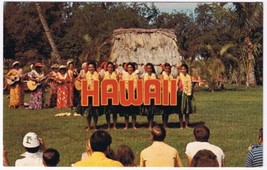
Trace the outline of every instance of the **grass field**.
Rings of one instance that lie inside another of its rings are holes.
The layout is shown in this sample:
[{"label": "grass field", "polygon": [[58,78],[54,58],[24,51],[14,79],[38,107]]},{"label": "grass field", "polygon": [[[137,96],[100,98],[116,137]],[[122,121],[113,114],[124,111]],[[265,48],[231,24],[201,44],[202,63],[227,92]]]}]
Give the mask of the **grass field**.
[{"label": "grass field", "polygon": [[[191,128],[199,123],[203,123],[210,128],[211,133],[209,142],[214,144],[222,148],[225,154],[226,162],[226,167],[243,167],[247,152],[247,147],[251,144],[257,142],[258,129],[263,126],[263,87],[252,87],[248,89],[233,87],[229,87],[225,90],[212,93],[198,88],[194,94],[197,104],[197,113],[190,117]],[[4,94],[3,99],[4,108],[3,119],[3,143],[7,148],[10,164],[14,167],[15,160],[18,159],[20,154],[24,152],[22,145],[23,136],[30,131],[36,132],[45,142],[46,146],[55,148],[61,153],[61,161],[59,166],[69,166],[77,161],[81,159],[81,155],[85,150],[85,140],[89,138],[92,132],[85,132],[84,128],[86,124],[85,117],[55,117],[54,115],[60,112],[71,111],[67,109],[66,110],[48,109],[38,110],[8,109],[8,100]],[[137,119],[139,127],[137,130],[130,129],[126,130],[123,129],[124,123],[123,117],[118,117],[119,129],[115,130],[108,130],[112,136],[113,140],[111,147],[116,150],[119,145],[126,144],[130,146],[134,152],[136,157],[135,161],[138,166],[139,162],[139,157],[141,150],[151,145],[150,135],[150,131],[146,128],[147,124],[146,117],[140,115]],[[167,135],[165,142],[176,148],[178,150],[184,166],[186,166],[186,161],[185,148],[188,142],[194,141],[193,132],[193,128],[183,129],[178,129],[178,116],[173,114],[170,118],[170,128],[167,129]],[[101,116],[99,119],[100,128],[105,128],[105,117]],[[161,116],[156,116],[154,121],[161,124]]]}]

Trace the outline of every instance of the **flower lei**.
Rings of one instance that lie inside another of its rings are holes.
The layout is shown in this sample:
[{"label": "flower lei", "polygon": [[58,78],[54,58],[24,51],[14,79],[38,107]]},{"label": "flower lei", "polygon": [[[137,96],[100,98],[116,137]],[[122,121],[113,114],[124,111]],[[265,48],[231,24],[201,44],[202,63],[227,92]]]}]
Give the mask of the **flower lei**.
[{"label": "flower lei", "polygon": [[171,92],[171,84],[170,80],[174,79],[173,78],[173,76],[171,74],[167,75],[167,74],[164,70],[162,74],[162,79],[164,80],[168,80],[169,81],[168,84],[168,91]]},{"label": "flower lei", "polygon": [[[117,80],[117,75],[115,71],[110,74],[108,71],[105,71],[104,75],[104,79],[112,79]],[[112,86],[110,85],[108,85],[107,88],[108,91],[112,90]]]},{"label": "flower lei", "polygon": [[180,78],[182,82],[183,86],[183,91],[186,95],[190,96],[192,93],[192,86],[191,82],[192,84],[191,80],[191,76],[189,74],[183,75],[185,74],[180,74]]},{"label": "flower lei", "polygon": [[[156,77],[155,73],[153,73],[150,75],[147,73],[145,73],[144,78],[143,77],[144,81],[151,79],[156,79]],[[152,90],[156,89],[155,88],[155,85],[151,85],[150,88]]]},{"label": "flower lei", "polygon": [[86,74],[86,78],[88,86],[88,88],[93,90],[94,88],[93,80],[94,81],[95,80],[99,80],[99,74],[95,71],[92,75],[92,73],[88,71]]},{"label": "flower lei", "polygon": [[125,80],[126,80],[125,85],[125,86],[128,91],[129,84],[128,86],[128,81],[131,80],[135,81],[134,82],[134,89],[136,89],[137,85],[137,80],[138,78],[136,73],[132,73],[131,75],[127,72],[123,74],[122,79]]}]

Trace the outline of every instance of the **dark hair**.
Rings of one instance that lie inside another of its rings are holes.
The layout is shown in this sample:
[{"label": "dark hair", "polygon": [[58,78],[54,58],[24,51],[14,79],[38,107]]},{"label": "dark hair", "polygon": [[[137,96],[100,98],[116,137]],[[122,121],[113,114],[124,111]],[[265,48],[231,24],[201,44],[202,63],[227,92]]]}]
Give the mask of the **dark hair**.
[{"label": "dark hair", "polygon": [[59,152],[55,149],[51,148],[49,148],[45,150],[43,154],[43,161],[45,165],[46,166],[50,167],[57,166],[57,164],[58,164],[60,160],[60,156]]},{"label": "dark hair", "polygon": [[152,70],[152,73],[156,73],[155,70],[154,65],[152,63],[148,63],[147,62],[146,67],[149,66],[151,66]]},{"label": "dark hair", "polygon": [[25,147],[26,151],[30,153],[35,153],[39,151],[40,145],[39,146],[32,148]]},{"label": "dark hair", "polygon": [[166,135],[166,131],[164,127],[158,125],[154,125],[156,126],[153,126],[151,133],[154,141],[163,141],[165,139]]},{"label": "dark hair", "polygon": [[90,64],[93,65],[95,70],[96,70],[96,66],[97,68],[96,63],[95,61],[89,61],[88,63],[88,67]]},{"label": "dark hair", "polygon": [[263,128],[260,128],[259,131],[259,138],[260,136],[263,140]]},{"label": "dark hair", "polygon": [[204,125],[197,125],[194,129],[194,134],[196,141],[204,142],[208,142],[210,134],[210,130]]},{"label": "dark hair", "polygon": [[117,160],[116,154],[115,153],[113,149],[110,149],[106,151],[105,152],[106,157],[113,160]]},{"label": "dark hair", "polygon": [[130,62],[128,63],[127,64],[127,68],[129,64],[130,65],[131,65],[133,69],[133,71],[137,70],[135,68],[135,64],[131,62]]},{"label": "dark hair", "polygon": [[196,153],[192,159],[191,166],[192,167],[219,167],[219,163],[218,162],[217,157],[212,151],[204,149],[205,150],[200,150]]},{"label": "dark hair", "polygon": [[186,71],[186,73],[189,73],[189,68],[187,64],[182,64],[181,67],[185,67]]},{"label": "dark hair", "polygon": [[112,143],[112,139],[109,133],[103,130],[97,130],[97,131],[93,133],[90,139],[90,144],[93,151],[93,152],[96,151],[105,152],[110,144]]},{"label": "dark hair", "polygon": [[113,67],[113,71],[115,71],[115,65],[111,62],[109,62],[107,63],[106,72],[109,64],[110,66],[110,63]]},{"label": "dark hair", "polygon": [[129,146],[125,145],[120,145],[118,149],[117,150],[117,160],[122,163],[122,165],[126,167],[130,167],[135,166],[134,162],[135,156],[133,152]]},{"label": "dark hair", "polygon": [[165,63],[164,65],[165,69],[166,67],[170,67],[171,69],[171,65],[169,63]]}]

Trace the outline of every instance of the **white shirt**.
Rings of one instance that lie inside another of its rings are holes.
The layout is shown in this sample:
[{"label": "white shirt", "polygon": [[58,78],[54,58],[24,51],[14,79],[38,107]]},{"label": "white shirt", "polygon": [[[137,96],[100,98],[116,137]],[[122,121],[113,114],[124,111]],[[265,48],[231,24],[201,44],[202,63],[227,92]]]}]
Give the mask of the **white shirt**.
[{"label": "white shirt", "polygon": [[220,167],[222,166],[222,161],[223,161],[225,156],[221,148],[218,148],[220,147],[214,145],[207,142],[203,142],[193,141],[195,142],[191,142],[187,144],[185,154],[186,152],[186,155],[192,159],[196,153],[200,150],[203,150],[204,149],[212,151],[217,157],[218,162]]},{"label": "white shirt", "polygon": [[40,152],[34,153],[32,153],[26,152],[22,154],[19,156],[25,157],[21,159],[17,159],[15,163],[15,166],[35,166],[44,167],[42,160],[42,155],[44,154]]}]

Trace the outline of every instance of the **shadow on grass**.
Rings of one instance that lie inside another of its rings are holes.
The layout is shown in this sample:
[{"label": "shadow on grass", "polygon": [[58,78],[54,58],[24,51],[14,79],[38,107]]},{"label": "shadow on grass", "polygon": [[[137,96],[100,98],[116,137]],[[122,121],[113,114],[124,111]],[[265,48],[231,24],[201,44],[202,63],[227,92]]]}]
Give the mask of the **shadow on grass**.
[{"label": "shadow on grass", "polygon": [[[200,122],[195,122],[189,123],[189,128],[193,128],[197,126],[198,125],[203,125],[206,123],[203,121],[198,121]],[[170,122],[172,123],[168,123],[168,128],[174,129],[176,128],[180,128],[180,126],[179,122],[175,123],[176,122]],[[138,128],[146,128],[147,130],[148,126],[148,123],[138,123],[137,121],[136,126]],[[125,127],[125,123],[117,123],[116,126],[117,129],[124,129]],[[97,129],[108,129],[107,124],[102,124],[104,125],[99,125],[98,124]],[[132,129],[132,124],[130,121],[128,129]],[[162,123],[159,123],[153,122],[153,125],[157,124],[162,125]],[[111,129],[113,129],[113,123],[111,123]],[[183,122],[183,126],[185,126],[185,122]]]}]

